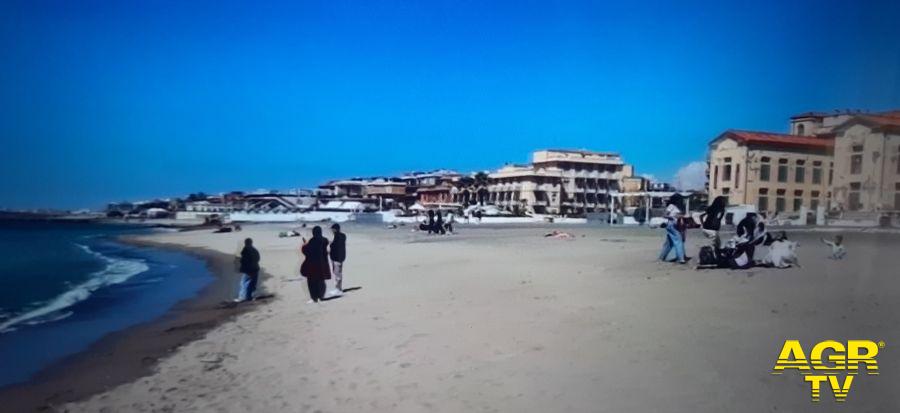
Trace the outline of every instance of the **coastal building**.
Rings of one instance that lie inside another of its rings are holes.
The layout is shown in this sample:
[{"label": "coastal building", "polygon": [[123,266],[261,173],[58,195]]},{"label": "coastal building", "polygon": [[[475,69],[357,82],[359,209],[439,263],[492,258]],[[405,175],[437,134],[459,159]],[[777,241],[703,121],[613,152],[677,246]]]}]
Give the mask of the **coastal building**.
[{"label": "coastal building", "polygon": [[533,152],[531,165],[509,165],[489,174],[489,202],[509,211],[557,214],[564,214],[600,212],[610,209],[611,193],[620,191],[623,178],[633,176],[633,168],[622,160],[621,156],[615,153],[552,149]]},{"label": "coastal building", "polygon": [[417,202],[427,207],[455,203],[454,194],[459,191],[456,187],[449,183],[443,183],[438,185],[419,188],[416,193],[417,195]]},{"label": "coastal building", "polygon": [[800,212],[804,207],[809,211],[816,211],[820,206],[826,208],[829,195],[829,181],[831,176],[834,139],[826,136],[808,136],[737,130],[727,130],[709,143],[709,200],[723,195],[728,198],[729,204],[753,204],[762,212],[776,212],[791,213]]},{"label": "coastal building", "polygon": [[456,182],[460,180],[463,176],[463,175],[453,170],[445,169],[438,169],[428,172],[410,172],[399,177],[399,179],[405,182],[408,186],[413,188],[437,186],[443,183]]},{"label": "coastal building", "polygon": [[328,198],[362,198],[365,194],[365,187],[369,184],[369,180],[360,178],[353,178],[349,179],[343,179],[330,181],[319,186],[318,196]]},{"label": "coastal building", "polygon": [[857,114],[833,129],[835,143],[834,154],[834,179],[832,185],[833,200],[838,210],[865,213],[900,212],[900,110],[873,114]]},{"label": "coastal building", "polygon": [[408,192],[408,187],[407,183],[401,180],[392,178],[393,179],[377,179],[369,182],[365,185],[364,192],[366,197],[376,199],[381,210],[388,210],[398,208],[412,204],[416,198]]},{"label": "coastal building", "polygon": [[790,117],[790,134],[732,130],[727,131],[710,142],[709,160],[709,197],[728,196],[730,204],[753,204],[762,212],[778,212],[797,213],[804,209],[817,214],[831,209],[837,218],[847,218],[844,213],[869,214],[873,217],[885,212],[900,212],[900,111],[872,113],[858,111],[808,112]]}]

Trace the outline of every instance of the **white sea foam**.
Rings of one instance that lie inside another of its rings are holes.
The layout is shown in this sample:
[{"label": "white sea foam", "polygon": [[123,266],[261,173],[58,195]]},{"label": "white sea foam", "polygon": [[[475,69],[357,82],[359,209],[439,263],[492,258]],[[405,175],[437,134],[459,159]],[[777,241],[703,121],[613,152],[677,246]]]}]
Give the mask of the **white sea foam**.
[{"label": "white sea foam", "polygon": [[121,283],[126,281],[130,278],[149,269],[145,261],[137,259],[128,259],[112,258],[96,252],[84,245],[77,244],[82,249],[106,263],[106,267],[102,270],[92,273],[86,281],[73,286],[67,291],[52,299],[40,304],[35,308],[0,322],[0,333],[12,331],[16,325],[24,323],[31,325],[54,321],[70,316],[71,312],[60,311],[89,298],[94,291],[104,287]]}]

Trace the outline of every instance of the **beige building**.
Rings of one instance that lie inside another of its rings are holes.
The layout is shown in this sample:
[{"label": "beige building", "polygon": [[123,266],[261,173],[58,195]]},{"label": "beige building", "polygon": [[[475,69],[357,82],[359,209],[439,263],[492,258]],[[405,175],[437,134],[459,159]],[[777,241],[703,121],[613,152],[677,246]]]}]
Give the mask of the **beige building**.
[{"label": "beige building", "polygon": [[854,116],[832,130],[835,137],[834,160],[834,181],[832,187],[834,205],[844,211],[879,212],[889,211],[900,212],[900,111],[875,114],[863,114]]},{"label": "beige building", "polygon": [[576,150],[542,150],[533,153],[532,163],[528,165],[509,165],[489,174],[489,202],[507,210],[516,211],[555,214],[598,212],[609,209],[609,193],[619,191],[622,179],[633,175],[633,167],[625,164],[621,157],[616,153],[595,152]]},{"label": "beige building", "polygon": [[734,130],[729,130],[719,136],[710,143],[709,160],[709,199],[724,195],[729,198],[729,204],[753,204],[762,212],[774,212],[797,213],[804,207],[809,211],[816,211],[818,207],[827,208],[829,182],[831,174],[834,140],[827,137],[805,136]]}]

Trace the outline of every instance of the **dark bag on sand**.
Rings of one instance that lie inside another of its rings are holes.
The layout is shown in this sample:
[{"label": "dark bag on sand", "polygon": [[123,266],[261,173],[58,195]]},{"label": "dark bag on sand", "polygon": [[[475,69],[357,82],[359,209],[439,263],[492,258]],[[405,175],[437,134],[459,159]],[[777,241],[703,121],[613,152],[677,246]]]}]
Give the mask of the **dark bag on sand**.
[{"label": "dark bag on sand", "polygon": [[715,253],[714,249],[710,246],[702,246],[699,252],[699,265],[704,266],[713,266],[718,265],[718,260]]}]

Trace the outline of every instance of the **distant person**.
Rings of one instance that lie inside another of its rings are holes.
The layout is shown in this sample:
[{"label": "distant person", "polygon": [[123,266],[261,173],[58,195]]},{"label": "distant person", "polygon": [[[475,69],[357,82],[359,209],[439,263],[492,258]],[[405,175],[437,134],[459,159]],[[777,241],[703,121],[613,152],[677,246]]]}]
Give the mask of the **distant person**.
[{"label": "distant person", "polygon": [[453,232],[453,225],[455,222],[455,215],[453,211],[449,211],[447,216],[447,220],[445,224],[446,231],[452,234]]},{"label": "distant person", "polygon": [[846,250],[843,244],[843,239],[842,235],[836,235],[833,240],[827,240],[824,238],[821,239],[823,243],[831,247],[832,251],[829,257],[831,259],[840,260],[844,258],[846,254]]},{"label": "distant person", "polygon": [[433,210],[427,210],[427,216],[426,220],[420,227],[421,230],[427,230],[430,235],[434,231],[435,219],[435,214]]},{"label": "distant person", "polygon": [[328,241],[322,236],[322,230],[320,226],[314,226],[312,230],[312,238],[308,241],[304,238],[304,242],[301,248],[301,252],[305,257],[300,270],[302,276],[306,278],[310,296],[308,303],[316,303],[325,298],[326,286],[326,280],[331,278],[328,259]]},{"label": "distant person", "polygon": [[435,214],[434,231],[437,235],[438,234],[444,235],[446,232],[442,215],[441,211],[438,209]]},{"label": "distant person", "polygon": [[335,288],[331,295],[342,295],[343,291],[342,285],[343,277],[343,264],[346,258],[346,235],[342,232],[339,224],[335,223],[331,227],[333,234],[333,239],[330,246],[329,253],[332,264],[332,273],[334,277],[335,284]]},{"label": "distant person", "polygon": [[240,262],[239,271],[243,274],[241,280],[239,293],[235,302],[240,302],[252,300],[258,282],[260,254],[253,246],[253,242],[251,238],[245,238],[244,245],[240,253]]},{"label": "distant person", "polygon": [[674,248],[677,262],[681,264],[685,264],[684,238],[678,228],[678,222],[681,217],[681,209],[678,207],[682,199],[681,194],[675,193],[669,198],[665,212],[665,228],[666,234],[662,250],[659,256],[659,261],[668,261],[669,254]]}]

